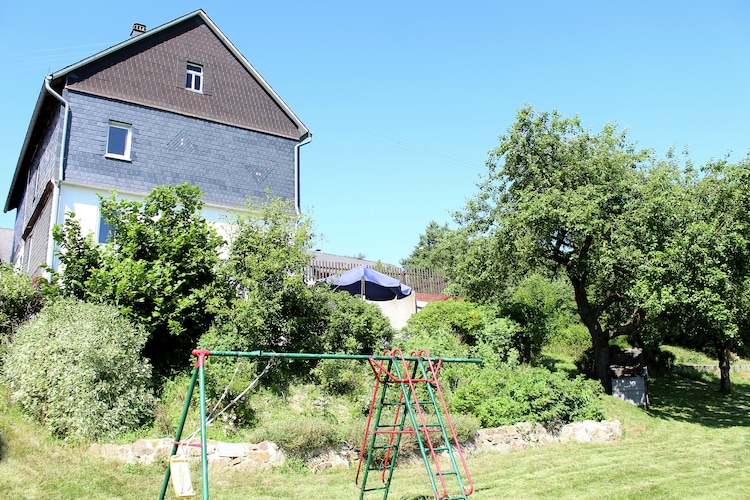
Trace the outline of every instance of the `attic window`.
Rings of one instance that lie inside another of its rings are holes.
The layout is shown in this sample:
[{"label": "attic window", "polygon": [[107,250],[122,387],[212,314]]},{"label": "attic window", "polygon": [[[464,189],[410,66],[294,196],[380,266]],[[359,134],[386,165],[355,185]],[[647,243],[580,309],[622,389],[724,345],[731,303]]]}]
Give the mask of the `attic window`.
[{"label": "attic window", "polygon": [[131,144],[131,135],[132,125],[120,122],[110,121],[108,127],[108,132],[107,147],[105,156],[107,157],[126,160],[130,160]]},{"label": "attic window", "polygon": [[203,67],[199,65],[191,63],[187,63],[186,76],[186,81],[185,88],[192,91],[198,92],[202,92],[203,86]]}]

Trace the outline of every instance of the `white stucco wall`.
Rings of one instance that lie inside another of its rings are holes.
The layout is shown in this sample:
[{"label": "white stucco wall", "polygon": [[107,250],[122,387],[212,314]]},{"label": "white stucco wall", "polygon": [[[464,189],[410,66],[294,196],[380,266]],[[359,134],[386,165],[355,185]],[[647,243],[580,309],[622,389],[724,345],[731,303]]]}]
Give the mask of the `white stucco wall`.
[{"label": "white stucco wall", "polygon": [[[80,223],[83,234],[94,234],[95,241],[99,239],[100,202],[98,194],[108,198],[110,193],[84,186],[67,183],[63,183],[60,192],[60,208],[55,224],[63,224],[64,218],[73,212]],[[204,204],[203,213],[204,218],[215,227],[219,235],[226,241],[228,240],[228,225],[224,219],[228,212],[226,208]],[[117,192],[118,199],[124,199],[136,201],[142,201],[146,196],[141,194],[125,193]],[[55,257],[53,267],[57,270],[59,262]]]},{"label": "white stucco wall", "polygon": [[387,301],[368,301],[378,306],[389,320],[393,328],[399,330],[405,327],[407,321],[411,315],[415,313],[417,309],[416,304],[416,294],[413,293],[401,299],[395,299]]}]

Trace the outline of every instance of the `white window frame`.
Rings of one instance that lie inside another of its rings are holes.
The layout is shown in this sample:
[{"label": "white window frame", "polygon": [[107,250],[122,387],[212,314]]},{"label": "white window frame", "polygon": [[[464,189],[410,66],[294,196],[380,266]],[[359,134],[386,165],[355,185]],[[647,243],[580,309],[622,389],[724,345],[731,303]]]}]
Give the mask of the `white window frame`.
[{"label": "white window frame", "polygon": [[186,67],[186,81],[185,88],[190,91],[199,93],[203,93],[204,84],[205,75],[204,77],[203,65],[187,62]]},{"label": "white window frame", "polygon": [[[108,124],[107,135],[107,143],[105,157],[130,161],[131,157],[132,127],[132,125],[127,123],[110,120]],[[110,132],[113,128],[118,129],[125,130],[126,134],[125,145],[123,155],[115,152],[110,152]]]}]

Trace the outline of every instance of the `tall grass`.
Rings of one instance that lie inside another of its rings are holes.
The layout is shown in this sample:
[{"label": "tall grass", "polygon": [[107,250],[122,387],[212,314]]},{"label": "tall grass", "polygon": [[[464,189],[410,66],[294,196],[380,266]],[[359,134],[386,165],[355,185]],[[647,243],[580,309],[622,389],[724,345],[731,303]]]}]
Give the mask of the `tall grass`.
[{"label": "tall grass", "polygon": [[[622,421],[624,433],[619,441],[606,444],[566,444],[506,453],[486,452],[470,456],[469,465],[476,488],[474,499],[535,498],[674,498],[750,498],[750,453],[750,382],[747,376],[733,376],[735,393],[727,397],[717,392],[718,382],[709,376],[694,380],[671,375],[651,381],[650,388],[652,407],[646,410],[612,398],[606,400],[607,418]],[[42,428],[25,420],[16,409],[8,405],[5,388],[0,388],[0,499],[152,499],[158,496],[164,471],[163,464],[151,466],[126,466],[93,457],[83,448],[62,445],[46,436]],[[354,470],[335,470],[313,475],[294,462],[285,469],[268,473],[212,472],[210,476],[211,499],[336,499],[359,498],[354,485]],[[416,463],[400,466],[395,473],[389,499],[432,498],[423,465]],[[195,488],[200,488],[198,473],[194,477]]]}]

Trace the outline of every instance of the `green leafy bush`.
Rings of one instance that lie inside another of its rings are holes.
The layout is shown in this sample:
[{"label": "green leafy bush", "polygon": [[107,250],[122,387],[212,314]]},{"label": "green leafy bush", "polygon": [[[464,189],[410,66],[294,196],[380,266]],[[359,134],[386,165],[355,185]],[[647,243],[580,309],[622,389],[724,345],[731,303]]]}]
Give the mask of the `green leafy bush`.
[{"label": "green leafy bush", "polygon": [[274,442],[291,455],[302,457],[319,450],[338,446],[343,442],[361,438],[365,418],[359,411],[354,411],[349,400],[327,395],[314,385],[304,385],[293,388],[283,397],[267,390],[261,390],[251,395],[247,403],[258,417],[256,426],[249,431],[251,441],[269,440]]},{"label": "green leafy bush", "polygon": [[517,340],[522,329],[519,324],[511,319],[500,317],[488,322],[478,334],[476,346],[473,351],[475,356],[483,358],[487,364],[491,364],[506,363],[512,365],[516,365],[520,357],[519,346]]},{"label": "green leafy bush", "polygon": [[34,279],[24,273],[14,270],[12,266],[0,262],[0,356],[5,346],[18,326],[42,309],[43,301],[42,292],[35,286]]},{"label": "green leafy bush", "polygon": [[555,330],[550,336],[549,346],[551,351],[562,353],[569,357],[575,362],[583,359],[587,350],[591,348],[591,337],[589,331],[584,325],[578,324],[571,324]]},{"label": "green leafy bush", "polygon": [[152,359],[157,376],[167,376],[188,366],[189,356],[198,339],[210,326],[214,317],[214,301],[221,303],[225,290],[221,283],[216,282],[216,267],[219,261],[219,249],[225,242],[202,215],[202,194],[198,187],[186,183],[177,186],[165,185],[155,187],[142,201],[118,199],[116,193],[101,199],[101,216],[111,229],[108,242],[104,246],[96,244],[90,235],[83,235],[78,221],[73,217],[67,217],[63,225],[54,227],[53,236],[62,249],[58,254],[63,269],[62,274],[58,276],[64,293],[87,301],[114,304],[130,319],[142,325],[150,335],[143,352]]},{"label": "green leafy bush", "polygon": [[328,393],[338,395],[349,395],[354,396],[364,394],[371,390],[373,376],[371,372],[362,361],[356,360],[348,360],[322,359],[312,371],[312,375],[316,378],[318,382]]},{"label": "green leafy bush", "polygon": [[419,313],[410,317],[407,323],[407,329],[409,333],[414,334],[421,332],[431,333],[440,330],[447,330],[454,334],[462,343],[473,344],[477,334],[483,327],[486,321],[485,311],[475,303],[463,300],[447,300],[428,303]]},{"label": "green leafy bush", "polygon": [[112,306],[86,303],[73,298],[65,298],[43,309],[35,320],[22,326],[9,347],[5,361],[4,374],[11,388],[11,398],[38,420],[46,425],[53,434],[62,438],[92,440],[115,437],[119,434],[139,427],[153,414],[154,398],[148,386],[151,374],[150,364],[139,355],[148,337],[143,329],[134,326]]},{"label": "green leafy bush", "polygon": [[330,291],[326,285],[314,289],[325,301],[325,334],[321,337],[317,352],[341,352],[349,354],[371,354],[381,350],[384,344],[390,341],[394,332],[388,320],[377,306],[362,300],[347,293]]},{"label": "green leafy bush", "polygon": [[603,417],[603,409],[600,397],[602,392],[600,384],[596,381],[580,378],[570,379],[560,372],[550,372],[546,369],[524,366],[519,368],[499,367],[485,367],[473,378],[455,390],[452,405],[453,410],[474,415],[479,418],[483,427],[493,427],[525,421],[542,423],[549,428],[555,429],[567,423],[589,419],[600,421]]}]

